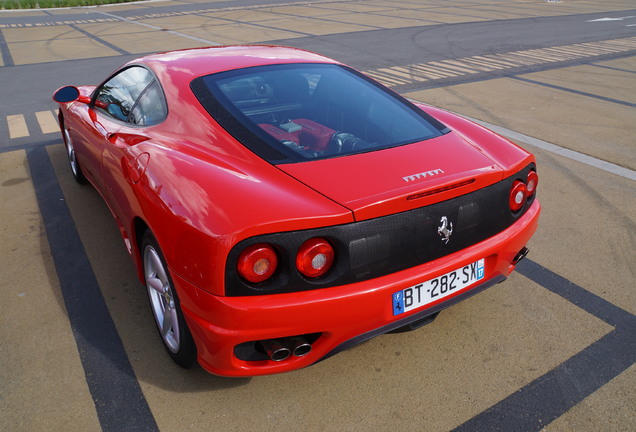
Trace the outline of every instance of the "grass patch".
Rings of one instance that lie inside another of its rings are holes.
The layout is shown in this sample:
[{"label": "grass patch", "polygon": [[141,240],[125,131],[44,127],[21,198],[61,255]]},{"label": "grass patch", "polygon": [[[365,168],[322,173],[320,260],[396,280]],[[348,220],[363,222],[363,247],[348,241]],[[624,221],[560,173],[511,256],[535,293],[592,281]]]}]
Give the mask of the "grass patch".
[{"label": "grass patch", "polygon": [[110,4],[130,2],[132,0],[0,0],[0,9],[27,9],[50,8],[70,7],[77,6],[90,6],[106,4]]}]

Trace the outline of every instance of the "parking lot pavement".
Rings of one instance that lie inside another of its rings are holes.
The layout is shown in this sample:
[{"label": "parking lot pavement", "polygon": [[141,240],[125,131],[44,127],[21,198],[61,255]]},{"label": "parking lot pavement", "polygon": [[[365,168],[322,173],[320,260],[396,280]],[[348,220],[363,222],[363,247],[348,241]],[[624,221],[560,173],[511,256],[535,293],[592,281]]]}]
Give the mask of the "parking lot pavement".
[{"label": "parking lot pavement", "polygon": [[0,371],[1,394],[0,401],[0,427],[4,430],[64,430],[70,424],[76,430],[90,431],[100,429],[92,398],[88,388],[62,298],[40,214],[24,151],[0,154],[0,215],[1,225],[0,259],[3,263],[0,290],[3,296],[0,339],[1,364]]},{"label": "parking lot pavement", "polygon": [[[230,1],[213,2],[205,1],[145,3],[143,8],[136,4],[110,6],[85,9],[69,9],[21,12],[11,11],[0,15],[0,42],[6,41],[6,51],[3,56],[3,64],[22,65],[56,61],[146,53],[206,45],[239,44],[324,36],[368,31],[420,27],[424,30],[445,24],[480,23],[496,20],[567,16],[575,14],[606,13],[634,8],[631,0],[618,0],[599,2],[583,0],[572,0],[560,2],[518,2],[477,0],[469,2],[450,2],[405,0],[343,1],[320,0],[312,2],[255,2],[253,7]],[[25,18],[17,24],[15,18]]]},{"label": "parking lot pavement", "polygon": [[[633,172],[636,168],[636,143],[632,138],[636,130],[634,106],[627,106],[632,93],[619,90],[630,87],[614,86],[634,76],[636,57],[615,61],[605,61],[583,66],[536,73],[478,83],[444,87],[412,93],[408,96],[428,102],[572,150],[596,157],[599,166],[606,161],[627,168]],[[542,186],[550,187],[551,194],[543,198],[544,209],[542,226],[534,239],[538,262],[559,266],[560,274],[575,282],[588,285],[593,292],[632,313],[636,313],[636,292],[633,288],[634,270],[632,264],[636,248],[636,200],[625,198],[636,196],[634,181],[621,176],[604,174],[599,168],[571,161],[521,143],[538,154]],[[581,83],[589,81],[591,76],[599,78],[594,85],[586,88],[586,94],[581,94]],[[557,177],[545,178],[545,168],[551,168]],[[563,79],[564,73],[571,77],[566,83]],[[552,83],[559,83],[559,89],[552,88]]]},{"label": "parking lot pavement", "polygon": [[[93,188],[75,184],[68,172],[62,144],[50,146],[46,154],[54,171],[97,282],[153,418],[160,430],[183,430],[185,423],[191,430],[205,430],[211,424],[234,430],[275,429],[282,427],[327,430],[390,430],[395,423],[408,430],[424,427],[433,430],[447,430],[471,420],[489,424],[481,417],[516,394],[522,399],[507,404],[536,403],[540,414],[547,404],[564,410],[548,428],[563,431],[578,425],[601,425],[611,421],[616,430],[628,430],[633,424],[633,368],[612,367],[601,357],[606,353],[621,352],[620,343],[625,341],[624,329],[602,313],[603,308],[634,305],[629,297],[604,303],[602,294],[598,299],[585,299],[585,293],[598,284],[580,276],[565,280],[571,263],[551,257],[548,252],[566,239],[561,235],[552,237],[568,207],[577,205],[575,193],[563,207],[547,204],[553,213],[544,217],[540,231],[531,244],[534,263],[514,274],[508,281],[445,311],[434,323],[417,332],[383,336],[312,367],[284,375],[246,379],[215,378],[199,369],[185,371],[175,366],[163,352],[146,305],[142,287],[135,277],[112,217]],[[543,200],[550,202],[564,193],[546,185],[576,183],[570,172],[602,179],[593,167],[579,166],[578,162],[560,159],[538,151]],[[591,397],[581,398],[573,413],[562,405],[572,402],[548,391],[534,396],[526,394],[550,374],[557,374],[558,389],[570,393],[573,378],[584,394],[592,385]],[[597,209],[575,217],[570,216],[572,237],[578,239],[576,250],[585,249],[591,240],[580,236],[590,226],[581,221],[603,210]],[[24,152],[3,153],[3,160],[21,166],[21,173],[8,172],[12,179],[28,179]],[[64,389],[68,389],[68,371],[81,372],[73,346],[66,353],[75,357],[75,363],[64,362]],[[32,370],[10,368],[9,383],[32,379]],[[17,385],[14,395],[20,395],[28,407],[34,402],[28,389]],[[78,412],[95,412],[87,399],[70,403]],[[35,410],[16,412],[35,421],[46,414]],[[34,192],[17,194],[35,206]],[[618,289],[609,291],[610,296],[630,288],[619,280]],[[49,390],[55,388],[48,377],[37,383]],[[36,320],[30,332],[41,333],[42,321]],[[582,290],[568,296],[567,290],[573,282]],[[72,422],[81,430],[91,430],[95,425]],[[38,351],[28,347],[25,356],[38,358]],[[66,345],[71,345],[71,334],[60,334]],[[620,266],[613,266],[615,273],[626,275]],[[11,206],[13,215],[20,216],[18,206]],[[549,269],[547,279],[537,268]],[[611,400],[604,399],[605,394],[621,396]],[[59,288],[55,286],[59,304],[62,309]],[[557,248],[556,254],[574,255]],[[243,415],[246,406],[250,406],[250,416]],[[24,326],[21,316],[13,324]],[[566,363],[568,372],[558,372]]]},{"label": "parking lot pavement", "polygon": [[[0,431],[62,430],[306,430],[311,431],[472,430],[636,431],[636,292],[634,288],[636,244],[636,163],[633,34],[623,34],[601,41],[568,41],[543,48],[516,47],[486,55],[460,54],[441,59],[418,57],[397,65],[377,66],[372,46],[351,55],[353,60],[404,95],[493,125],[537,155],[542,216],[539,229],[529,245],[530,255],[508,280],[442,312],[433,323],[415,332],[381,336],[311,367],[283,375],[238,379],[217,378],[198,368],[186,371],[174,365],[165,353],[154,327],[143,286],[137,279],[111,213],[93,188],[76,184],[69,173],[64,148],[55,129],[53,103],[40,103],[37,109],[25,108],[30,97],[49,100],[49,94],[32,96],[27,88],[4,95],[0,131],[0,256],[3,266],[0,289],[5,299],[0,326]],[[597,12],[629,17],[619,12],[634,7],[632,1],[495,2],[382,1],[273,2],[255,8],[226,1],[160,2],[104,8],[13,13],[26,21],[9,28],[7,14],[0,14],[0,66],[37,78],[37,70],[55,70],[56,62],[72,60],[64,78],[82,73],[83,62],[113,65],[129,54],[214,43],[259,42],[282,39],[297,45],[312,44],[334,52],[359,44],[356,34],[421,25],[429,36],[437,25],[469,23],[467,27],[452,27],[453,32],[476,31],[478,23],[521,18],[555,17]],[[40,91],[45,72],[30,85]]]}]

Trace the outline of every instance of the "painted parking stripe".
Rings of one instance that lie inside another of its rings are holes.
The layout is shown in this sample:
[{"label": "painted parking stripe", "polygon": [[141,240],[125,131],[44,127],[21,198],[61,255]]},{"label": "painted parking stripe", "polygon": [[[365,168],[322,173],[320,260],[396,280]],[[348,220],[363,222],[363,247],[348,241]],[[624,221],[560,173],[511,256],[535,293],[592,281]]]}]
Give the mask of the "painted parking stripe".
[{"label": "painted parking stripe", "polygon": [[417,80],[417,77],[410,73],[406,69],[398,67],[392,68],[385,68],[378,70],[384,73],[395,78],[402,79],[406,82],[410,82],[414,79]]},{"label": "painted parking stripe", "polygon": [[37,199],[59,283],[61,293],[75,339],[88,386],[96,408],[98,418],[103,432],[136,431],[158,432],[158,427],[134,371],[106,304],[67,205],[46,148],[39,146],[27,150],[27,158]]},{"label": "painted parking stripe", "polygon": [[502,56],[485,55],[483,56],[477,56],[473,58],[484,60],[493,64],[502,66],[504,68],[518,67],[519,65],[515,62],[513,62],[506,57]]},{"label": "painted parking stripe", "polygon": [[41,111],[35,113],[38,123],[43,134],[59,132],[59,129],[57,121],[52,111]]},{"label": "painted parking stripe", "polygon": [[[515,52],[517,53],[508,54],[511,56],[515,58],[520,58],[524,60],[526,65],[534,65],[545,62],[528,52]],[[563,60],[568,60],[568,58],[563,58]]]},{"label": "painted parking stripe", "polygon": [[457,71],[447,67],[443,67],[437,66],[430,64],[420,64],[413,67],[419,70],[424,71],[425,76],[430,77],[453,77],[458,76],[464,74]]},{"label": "painted parking stripe", "polygon": [[377,79],[385,85],[392,86],[417,82],[465,75],[496,70],[502,70],[524,66],[542,64],[546,64],[618,53],[636,50],[636,37],[626,38],[553,47],[510,52],[506,53],[482,55],[453,59],[382,68],[365,72]]},{"label": "painted parking stripe", "polygon": [[187,34],[172,30],[166,30],[160,27],[146,23],[141,22],[131,19],[117,15],[112,14],[104,11],[98,11],[98,13],[111,17],[114,20],[126,22],[150,28],[154,30],[165,31],[170,34],[182,37],[209,45],[222,45],[218,42],[212,41],[207,39],[201,38]]},{"label": "painted parking stripe", "polygon": [[400,79],[392,75],[389,68],[383,68],[372,71],[368,74],[377,80],[383,83],[388,83],[389,86],[407,84],[411,82],[410,79]]},{"label": "painted parking stripe", "polygon": [[504,69],[504,67],[499,65],[495,65],[491,62],[485,60],[481,60],[477,57],[465,58],[464,62],[472,65],[476,69],[484,71],[490,71],[498,69]]},{"label": "painted parking stripe", "polygon": [[578,57],[584,53],[584,51],[568,48],[550,48],[549,51],[554,54],[556,58],[560,58],[566,60]]},{"label": "painted parking stripe", "polygon": [[9,131],[9,135],[10,139],[25,137],[29,136],[28,128],[24,117],[21,113],[17,115],[13,115],[7,116],[7,122]]},{"label": "painted parking stripe", "polygon": [[117,19],[108,18],[104,19],[82,20],[74,20],[54,21],[50,22],[28,23],[2,24],[0,24],[0,29],[5,28],[16,28],[39,27],[46,27],[62,25],[70,25],[87,23],[89,21],[92,23],[101,23],[114,22],[118,21]]},{"label": "painted parking stripe", "polygon": [[619,176],[625,178],[636,181],[636,171],[569,149],[517,132],[486,122],[463,115],[466,118],[510,139],[520,141],[549,152],[602,170]]},{"label": "painted parking stripe", "polygon": [[417,65],[412,65],[412,69],[422,77],[429,79],[435,79],[447,77],[448,75],[444,74],[440,68],[432,66],[428,66],[421,64],[415,64]]},{"label": "painted parking stripe", "polygon": [[446,68],[447,69],[460,72],[462,74],[466,74],[466,73],[470,74],[479,73],[472,69],[466,67],[466,66],[452,60],[445,60],[438,62],[430,62],[430,64],[436,67]]},{"label": "painted parking stripe", "polygon": [[478,430],[501,430],[540,431],[567,412],[586,398],[632,366],[636,360],[636,340],[633,336],[636,329],[636,316],[620,308],[535,262],[527,259],[518,264],[517,270],[522,275],[615,328],[610,332],[577,354],[456,428],[452,432],[468,432]]},{"label": "painted parking stripe", "polygon": [[[15,115],[10,115],[6,117],[6,122],[8,126],[9,136],[10,139],[17,139],[31,136],[36,130],[33,122],[32,121],[32,114],[17,114]],[[42,134],[47,135],[45,134],[59,133],[59,128],[57,120],[57,110],[49,110],[47,111],[41,111],[34,113],[37,123]],[[29,130],[29,123],[31,126],[32,130]],[[28,117],[29,122],[26,121]]]}]

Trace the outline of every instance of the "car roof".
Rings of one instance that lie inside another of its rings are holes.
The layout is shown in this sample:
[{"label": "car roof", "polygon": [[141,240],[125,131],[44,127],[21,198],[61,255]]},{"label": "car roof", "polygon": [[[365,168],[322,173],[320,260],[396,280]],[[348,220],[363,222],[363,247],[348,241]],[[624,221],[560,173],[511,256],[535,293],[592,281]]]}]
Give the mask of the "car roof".
[{"label": "car roof", "polygon": [[159,77],[162,82],[166,78],[186,75],[191,79],[201,76],[223,71],[263,65],[287,63],[339,63],[333,60],[318,54],[295,48],[278,46],[256,45],[236,45],[189,49],[153,54],[139,58],[128,63],[127,65],[138,64],[143,64],[151,68]]}]

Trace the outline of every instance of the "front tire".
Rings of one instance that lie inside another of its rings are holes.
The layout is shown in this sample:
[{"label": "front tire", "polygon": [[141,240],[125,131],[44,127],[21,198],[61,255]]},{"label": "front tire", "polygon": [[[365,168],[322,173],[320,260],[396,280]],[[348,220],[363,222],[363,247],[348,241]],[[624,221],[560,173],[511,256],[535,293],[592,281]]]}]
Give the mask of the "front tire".
[{"label": "front tire", "polygon": [[170,277],[165,260],[156,240],[149,230],[143,235],[142,248],[142,255],[145,281],[149,300],[157,328],[167,351],[175,363],[184,368],[189,368],[193,366],[196,360],[196,347],[182,312],[177,294]]},{"label": "front tire", "polygon": [[74,178],[76,182],[80,184],[84,184],[88,183],[88,182],[82,171],[81,167],[78,160],[77,160],[73,142],[68,129],[63,128],[63,136],[68,160],[71,171]]}]

